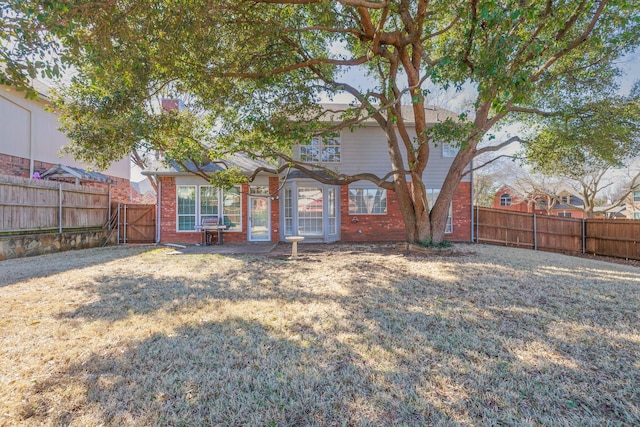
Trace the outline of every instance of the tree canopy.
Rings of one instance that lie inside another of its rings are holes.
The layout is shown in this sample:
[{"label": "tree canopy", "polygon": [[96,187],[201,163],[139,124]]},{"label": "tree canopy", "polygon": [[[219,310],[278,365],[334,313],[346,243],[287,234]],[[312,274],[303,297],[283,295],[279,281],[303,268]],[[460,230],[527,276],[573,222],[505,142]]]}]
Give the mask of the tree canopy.
[{"label": "tree canopy", "polygon": [[[595,100],[591,95],[613,88],[619,72],[614,61],[638,46],[640,19],[636,3],[628,0],[562,0],[558,1],[486,0],[209,0],[81,1],[10,0],[2,9],[2,21],[9,30],[4,37],[1,76],[3,82],[22,81],[40,67],[21,66],[47,48],[58,48],[62,62],[73,65],[76,75],[61,107],[75,156],[106,163],[143,144],[171,151],[171,156],[223,156],[236,150],[267,158],[278,158],[311,174],[322,169],[322,179],[344,184],[363,178],[396,192],[409,240],[442,240],[452,196],[475,155],[500,149],[510,141],[491,140],[491,131],[507,120],[532,117],[530,123],[554,133],[555,122],[545,121],[549,116],[589,110]],[[367,174],[348,176],[292,159],[291,146],[312,134],[328,134],[359,125],[366,118],[375,120],[387,137],[392,174],[382,177]],[[473,90],[477,98],[456,118],[428,127],[423,107],[430,88],[435,87]],[[459,150],[434,205],[429,207],[422,178],[430,155],[430,142],[454,144]],[[164,91],[190,97],[188,113],[159,117],[153,111],[153,97]],[[321,97],[347,93],[355,98],[354,107],[329,124],[322,120]],[[350,85],[343,72],[354,68],[368,75],[369,86]],[[416,134],[412,133],[400,105],[411,104]],[[49,44],[52,34],[57,44]]]}]

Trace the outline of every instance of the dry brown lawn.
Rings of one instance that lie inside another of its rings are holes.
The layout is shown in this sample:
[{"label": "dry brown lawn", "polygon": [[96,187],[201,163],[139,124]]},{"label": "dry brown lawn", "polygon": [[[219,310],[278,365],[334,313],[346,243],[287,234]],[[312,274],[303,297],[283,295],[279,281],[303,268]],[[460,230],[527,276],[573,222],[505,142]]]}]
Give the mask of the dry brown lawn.
[{"label": "dry brown lawn", "polygon": [[172,248],[103,248],[0,262],[0,425],[229,425],[409,426],[430,425],[640,425],[640,268],[548,253],[495,247],[458,246],[453,257],[405,255],[385,246],[337,245],[318,250],[302,246],[303,258],[295,262],[273,256],[227,256],[207,254],[172,254]]}]

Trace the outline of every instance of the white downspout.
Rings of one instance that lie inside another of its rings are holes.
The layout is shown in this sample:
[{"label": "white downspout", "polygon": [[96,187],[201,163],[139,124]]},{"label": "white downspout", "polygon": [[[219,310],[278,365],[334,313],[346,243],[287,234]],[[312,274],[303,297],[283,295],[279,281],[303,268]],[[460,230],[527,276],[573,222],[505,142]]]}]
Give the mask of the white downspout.
[{"label": "white downspout", "polygon": [[162,190],[161,185],[161,180],[159,179],[157,174],[154,174],[157,184],[157,193],[156,216],[156,244],[159,244],[161,240],[161,194]]}]

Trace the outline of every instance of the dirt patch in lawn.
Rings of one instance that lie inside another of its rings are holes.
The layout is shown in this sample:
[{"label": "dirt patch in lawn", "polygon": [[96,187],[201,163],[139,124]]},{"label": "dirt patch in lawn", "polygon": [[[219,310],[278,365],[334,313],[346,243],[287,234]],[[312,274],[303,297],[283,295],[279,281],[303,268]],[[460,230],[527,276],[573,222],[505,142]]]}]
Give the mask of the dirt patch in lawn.
[{"label": "dirt patch in lawn", "polygon": [[640,319],[640,270],[634,267],[548,253],[496,247],[458,245],[452,256],[439,256],[400,252],[391,245],[301,245],[299,261],[287,260],[291,245],[279,245],[271,255],[176,254],[173,248],[103,248],[0,262],[0,425],[572,425],[636,425],[640,423]]}]

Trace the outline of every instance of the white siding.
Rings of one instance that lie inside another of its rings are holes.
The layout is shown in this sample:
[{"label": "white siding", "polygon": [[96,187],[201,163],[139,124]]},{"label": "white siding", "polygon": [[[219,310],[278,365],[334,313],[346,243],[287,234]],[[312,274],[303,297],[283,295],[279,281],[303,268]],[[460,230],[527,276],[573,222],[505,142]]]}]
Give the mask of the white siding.
[{"label": "white siding", "polygon": [[[84,169],[91,169],[86,164],[76,161],[70,155],[60,156],[60,149],[69,142],[66,136],[58,130],[58,118],[56,114],[45,111],[46,101],[26,100],[23,92],[16,92],[5,86],[0,86],[0,153],[29,159],[32,151],[34,160],[55,164],[61,164],[78,167]],[[129,179],[130,175],[130,160],[126,158],[112,164],[110,168],[105,171],[99,171],[109,175]]]},{"label": "white siding", "polygon": [[[341,131],[341,141],[342,147],[340,163],[323,163],[325,167],[337,170],[346,174],[373,173],[380,177],[384,176],[392,170],[385,133],[378,127],[372,126],[358,128],[353,131],[345,130]],[[428,164],[423,177],[425,184],[427,188],[441,188],[443,182],[453,161],[454,157],[443,157],[442,145],[434,146],[432,143]],[[463,178],[463,182],[470,182],[470,174]],[[402,147],[403,156],[406,162],[406,150]],[[295,153],[299,156],[299,150]]]}]

